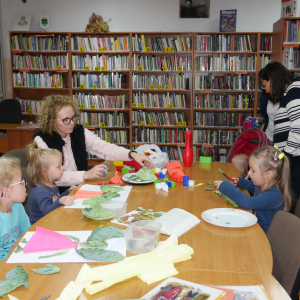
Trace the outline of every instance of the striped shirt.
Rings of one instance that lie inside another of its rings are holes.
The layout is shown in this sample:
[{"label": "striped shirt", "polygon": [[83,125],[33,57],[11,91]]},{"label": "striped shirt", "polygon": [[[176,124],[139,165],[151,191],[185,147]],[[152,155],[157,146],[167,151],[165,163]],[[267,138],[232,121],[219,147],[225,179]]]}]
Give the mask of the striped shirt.
[{"label": "striped shirt", "polygon": [[296,81],[290,85],[286,90],[280,103],[279,108],[275,116],[274,125],[274,144],[281,150],[283,150],[293,156],[300,156],[300,81]]}]

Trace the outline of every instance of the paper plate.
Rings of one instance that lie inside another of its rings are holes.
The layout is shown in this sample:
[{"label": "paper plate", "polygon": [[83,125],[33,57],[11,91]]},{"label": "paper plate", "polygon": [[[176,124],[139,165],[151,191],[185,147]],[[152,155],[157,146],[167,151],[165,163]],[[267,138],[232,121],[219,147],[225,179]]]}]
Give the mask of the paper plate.
[{"label": "paper plate", "polygon": [[216,209],[211,209],[203,212],[201,216],[205,221],[211,224],[223,227],[238,228],[246,227],[254,225],[257,221],[257,217],[254,215],[248,212],[241,210],[230,208],[214,208]]},{"label": "paper plate", "polygon": [[122,176],[122,180],[127,183],[140,185],[152,183],[156,180],[144,181],[139,182],[135,181],[132,181],[128,180],[129,177],[135,174],[133,173],[127,173],[129,174],[125,174]]}]

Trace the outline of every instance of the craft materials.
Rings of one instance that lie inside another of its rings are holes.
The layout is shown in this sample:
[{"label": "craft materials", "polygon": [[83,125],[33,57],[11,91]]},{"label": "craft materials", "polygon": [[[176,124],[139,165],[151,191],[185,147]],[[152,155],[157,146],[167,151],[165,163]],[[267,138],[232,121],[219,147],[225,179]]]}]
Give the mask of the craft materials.
[{"label": "craft materials", "polygon": [[160,178],[165,178],[165,174],[161,173],[158,174],[160,174]]},{"label": "craft materials", "polygon": [[75,194],[74,197],[78,199],[83,199],[92,198],[92,197],[101,195],[103,193],[99,190],[100,191],[87,191],[79,189]]},{"label": "craft materials", "polygon": [[191,145],[191,136],[192,134],[190,130],[187,130],[185,133],[186,141],[186,145],[182,156],[185,167],[190,167],[192,165],[193,161],[193,151]]},{"label": "craft materials", "polygon": [[200,183],[194,186],[195,187],[202,186],[203,184],[204,183]]},{"label": "craft materials", "polygon": [[166,168],[167,166],[167,170],[172,180],[173,181],[178,182],[182,182],[183,180],[183,176],[185,176],[184,171],[183,173],[183,168],[180,163],[179,161],[173,161],[169,163],[167,163]]},{"label": "craft materials", "polygon": [[157,167],[155,168],[154,169],[155,173],[159,173],[162,172],[162,169],[158,167]]},{"label": "craft materials", "polygon": [[154,185],[161,182],[159,181],[161,180],[155,180],[154,183]]},{"label": "craft materials", "polygon": [[169,186],[167,187],[171,188],[172,186],[171,182],[167,181],[164,182]]},{"label": "craft materials", "polygon": [[164,191],[168,192],[168,188],[169,188],[167,184],[165,183],[167,182],[161,182],[161,189]]},{"label": "craft materials", "polygon": [[236,184],[234,185],[238,184],[239,180],[236,178],[234,178],[234,179],[226,175],[224,171],[220,169],[219,170],[226,178],[227,179],[233,182],[233,184]]},{"label": "craft materials", "polygon": [[183,176],[183,186],[189,186],[189,176]]},{"label": "craft materials", "polygon": [[199,163],[210,164],[211,164],[211,162],[212,158],[210,157],[200,156],[199,161]]},{"label": "craft materials", "polygon": [[167,168],[163,168],[161,171],[162,174],[166,175],[167,172]]},{"label": "craft materials", "polygon": [[122,167],[123,165],[123,161],[115,161],[113,162],[114,166],[118,167],[116,166],[118,166]]},{"label": "craft materials", "polygon": [[118,172],[117,170],[115,174],[113,178],[112,176],[112,179],[108,182],[111,183],[122,183],[123,185],[123,182],[119,176],[118,173]]},{"label": "craft materials", "polygon": [[121,171],[122,171],[123,174],[128,174],[130,170],[127,168],[123,167]]},{"label": "craft materials", "polygon": [[58,273],[60,272],[60,268],[52,264],[47,264],[47,265],[38,269],[32,269],[34,273],[40,274],[43,275],[47,275],[51,274]]},{"label": "craft materials", "polygon": [[155,188],[158,189],[158,190],[162,188],[161,185],[160,181],[159,183],[157,183],[155,184]]},{"label": "craft materials", "polygon": [[41,300],[45,300],[51,297],[51,295],[49,294],[40,299]]},{"label": "craft materials", "polygon": [[189,180],[188,185],[192,187],[195,185],[195,180]]}]

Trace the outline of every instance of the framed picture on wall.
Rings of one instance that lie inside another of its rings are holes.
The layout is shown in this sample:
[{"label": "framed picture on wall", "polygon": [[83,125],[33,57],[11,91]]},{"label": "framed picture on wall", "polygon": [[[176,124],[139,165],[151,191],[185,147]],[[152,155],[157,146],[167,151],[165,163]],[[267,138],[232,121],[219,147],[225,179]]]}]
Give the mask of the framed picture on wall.
[{"label": "framed picture on wall", "polygon": [[13,30],[16,31],[28,31],[30,30],[31,16],[32,15],[18,15],[15,20]]},{"label": "framed picture on wall", "polygon": [[180,8],[180,18],[209,18],[210,16],[210,0],[179,0]]}]

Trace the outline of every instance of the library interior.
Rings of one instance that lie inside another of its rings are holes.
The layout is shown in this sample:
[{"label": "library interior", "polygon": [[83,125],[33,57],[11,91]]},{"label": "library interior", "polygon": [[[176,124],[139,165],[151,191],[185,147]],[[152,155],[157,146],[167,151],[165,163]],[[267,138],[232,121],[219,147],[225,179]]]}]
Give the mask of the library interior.
[{"label": "library interior", "polygon": [[0,0],[0,270],[0,295],[19,300],[163,299],[228,300],[300,300],[300,186],[300,75],[300,0],[150,0],[88,0]]}]

